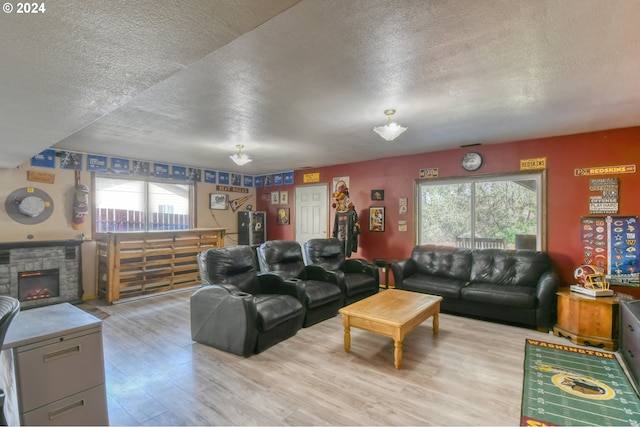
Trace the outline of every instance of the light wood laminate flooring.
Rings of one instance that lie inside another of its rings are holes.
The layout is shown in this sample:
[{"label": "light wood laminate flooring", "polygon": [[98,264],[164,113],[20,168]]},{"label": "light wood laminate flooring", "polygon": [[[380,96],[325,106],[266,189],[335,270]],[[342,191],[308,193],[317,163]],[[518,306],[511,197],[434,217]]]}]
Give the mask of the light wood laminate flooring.
[{"label": "light wood laminate flooring", "polygon": [[295,336],[259,354],[244,358],[193,342],[190,337],[190,315],[189,300],[192,290],[110,305],[97,301],[89,301],[111,315],[103,321],[104,351],[110,425],[459,425],[519,425],[525,340],[531,338],[572,345],[569,340],[533,330],[445,314],[440,314],[440,330],[438,336],[433,334],[431,322],[424,322],[405,338],[402,370],[394,369],[394,341],[390,338],[353,328],[351,352],[344,352],[344,332],[340,315],[302,330]]}]

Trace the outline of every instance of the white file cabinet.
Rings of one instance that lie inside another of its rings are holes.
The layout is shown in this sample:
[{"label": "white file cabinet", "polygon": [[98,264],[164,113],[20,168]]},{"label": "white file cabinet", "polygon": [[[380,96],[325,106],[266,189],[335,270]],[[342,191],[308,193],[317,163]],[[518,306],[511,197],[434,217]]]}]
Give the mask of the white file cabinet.
[{"label": "white file cabinet", "polygon": [[5,392],[7,396],[5,403],[5,414],[10,425],[100,425],[108,425],[101,320],[67,303],[21,311],[10,326],[1,352]]}]

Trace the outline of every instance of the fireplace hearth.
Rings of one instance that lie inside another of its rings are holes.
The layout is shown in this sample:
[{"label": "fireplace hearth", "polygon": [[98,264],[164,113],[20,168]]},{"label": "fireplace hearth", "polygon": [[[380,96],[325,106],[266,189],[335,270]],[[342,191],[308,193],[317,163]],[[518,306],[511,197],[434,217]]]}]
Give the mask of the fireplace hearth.
[{"label": "fireplace hearth", "polygon": [[73,303],[81,301],[82,297],[81,264],[81,240],[63,240],[61,241],[34,241],[10,243],[0,243],[0,295],[9,295],[21,301],[21,308],[26,308],[68,302]]}]

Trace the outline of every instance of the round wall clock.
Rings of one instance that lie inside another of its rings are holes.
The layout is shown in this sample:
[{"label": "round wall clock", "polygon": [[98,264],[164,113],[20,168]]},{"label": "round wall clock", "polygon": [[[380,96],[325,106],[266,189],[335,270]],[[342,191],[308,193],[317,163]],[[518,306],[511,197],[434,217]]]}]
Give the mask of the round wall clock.
[{"label": "round wall clock", "polygon": [[468,171],[474,171],[479,169],[482,165],[483,161],[482,157],[479,153],[475,152],[468,152],[462,157],[461,164],[464,169]]}]

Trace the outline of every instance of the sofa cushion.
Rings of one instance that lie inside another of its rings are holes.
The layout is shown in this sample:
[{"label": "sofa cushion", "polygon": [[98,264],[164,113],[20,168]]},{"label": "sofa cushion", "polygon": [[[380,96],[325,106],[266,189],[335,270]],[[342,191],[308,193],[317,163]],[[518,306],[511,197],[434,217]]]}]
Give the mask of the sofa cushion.
[{"label": "sofa cushion", "polygon": [[345,275],[345,279],[346,295],[350,296],[358,294],[358,293],[370,291],[372,288],[372,282],[376,283],[374,278],[370,275],[362,273],[352,273]]},{"label": "sofa cushion", "polygon": [[507,286],[488,283],[472,283],[462,289],[460,294],[462,300],[479,302],[521,308],[536,308],[536,288],[527,286]]},{"label": "sofa cushion", "polygon": [[402,289],[403,289],[451,298],[460,298],[460,291],[467,283],[466,281],[444,277],[434,276],[422,274],[415,274],[403,280]]},{"label": "sofa cushion", "polygon": [[307,299],[306,303],[308,308],[314,308],[340,299],[342,296],[340,288],[332,283],[314,280],[306,280],[304,281]]},{"label": "sofa cushion", "polygon": [[473,250],[473,262],[471,270],[470,283],[478,282],[512,286],[527,286],[535,288],[541,275],[546,271],[551,270],[551,263],[550,259],[546,253],[530,250],[508,251],[496,249]]},{"label": "sofa cushion", "polygon": [[281,324],[286,321],[302,314],[304,309],[302,305],[297,299],[289,295],[259,294],[255,295],[256,301],[256,308],[258,320],[258,328],[262,331],[267,331]]},{"label": "sofa cushion", "polygon": [[469,250],[440,246],[425,245],[423,246],[417,246],[413,249],[411,258],[415,264],[417,272],[426,275],[445,277],[453,279],[468,281],[471,269],[472,260],[471,253]]}]

